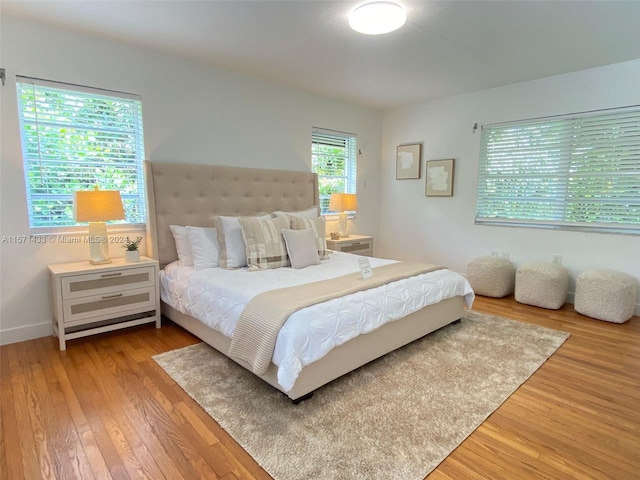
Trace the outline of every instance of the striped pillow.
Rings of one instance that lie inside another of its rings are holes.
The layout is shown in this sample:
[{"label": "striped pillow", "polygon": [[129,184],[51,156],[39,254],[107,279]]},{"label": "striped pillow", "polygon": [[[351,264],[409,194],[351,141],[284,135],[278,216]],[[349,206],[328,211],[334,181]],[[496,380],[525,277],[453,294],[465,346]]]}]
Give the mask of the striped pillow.
[{"label": "striped pillow", "polygon": [[[239,219],[242,217],[228,216],[213,216],[213,223],[217,230],[217,238],[219,246],[219,263],[221,268],[226,269],[232,269],[241,268],[247,266],[246,251],[246,246],[243,238],[242,229]],[[264,218],[269,219],[272,217],[268,214],[259,214],[259,218]],[[246,217],[250,219],[256,217]]]},{"label": "striped pillow", "polygon": [[324,259],[329,257],[329,252],[327,248],[325,228],[325,219],[322,217],[317,217],[312,219],[289,215],[290,225],[291,230],[299,230],[310,229],[314,232],[319,258]]},{"label": "striped pillow", "polygon": [[318,217],[319,213],[319,206],[315,206],[305,210],[289,212],[279,211],[272,212],[271,215],[273,217],[283,217],[288,215],[292,215],[305,218],[314,218]]},{"label": "striped pillow", "polygon": [[289,266],[290,264],[282,232],[289,227],[289,221],[285,218],[275,218],[269,219],[238,217],[242,228],[242,233],[246,247],[246,254],[248,270],[252,271],[272,269]]}]

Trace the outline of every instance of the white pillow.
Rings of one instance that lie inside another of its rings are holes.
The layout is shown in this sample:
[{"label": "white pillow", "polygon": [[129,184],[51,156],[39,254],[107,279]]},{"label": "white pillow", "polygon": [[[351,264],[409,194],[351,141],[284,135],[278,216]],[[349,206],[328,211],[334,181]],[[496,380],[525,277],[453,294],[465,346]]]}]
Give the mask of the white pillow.
[{"label": "white pillow", "polygon": [[193,266],[193,259],[190,241],[185,226],[170,225],[170,229],[173,235],[179,260],[180,266]]},{"label": "white pillow", "polygon": [[214,268],[219,266],[219,246],[216,233],[216,228],[208,227],[197,227],[187,226],[186,229],[191,248],[194,268],[197,270],[208,268]]},{"label": "white pillow", "polygon": [[325,219],[321,217],[312,218],[312,219],[294,216],[290,216],[290,228],[293,230],[302,230],[309,229],[314,233],[318,254],[320,259],[324,259],[329,258],[329,252],[327,248],[325,229]]},{"label": "white pillow", "polygon": [[312,229],[298,230],[292,230],[284,229],[282,232],[285,241],[286,247],[291,264],[293,268],[298,269],[304,268],[311,265],[315,265],[320,263],[320,259],[318,253],[315,234]]},{"label": "white pillow", "polygon": [[315,218],[319,216],[319,209],[315,206],[308,209],[301,211],[290,212],[278,211],[272,213],[271,215],[274,217],[279,217],[288,215],[292,215],[304,218]]},{"label": "white pillow", "polygon": [[[216,216],[212,218],[217,231],[217,238],[219,246],[219,266],[225,269],[232,269],[241,268],[247,266],[246,247],[243,237],[241,224],[237,217],[223,216]],[[270,215],[266,214],[253,218],[263,218],[270,219]]]}]

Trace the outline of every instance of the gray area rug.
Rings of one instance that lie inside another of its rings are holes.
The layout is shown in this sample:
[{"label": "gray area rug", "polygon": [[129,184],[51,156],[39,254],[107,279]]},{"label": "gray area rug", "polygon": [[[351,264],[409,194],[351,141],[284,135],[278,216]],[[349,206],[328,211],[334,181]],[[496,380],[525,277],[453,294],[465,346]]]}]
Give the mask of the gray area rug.
[{"label": "gray area rug", "polygon": [[319,389],[312,398],[296,406],[282,394],[210,347],[202,343],[154,356],[155,361],[276,480],[319,479],[383,479],[422,480],[545,362],[568,337],[567,333],[489,315],[467,312],[461,323],[448,326],[365,366]]}]

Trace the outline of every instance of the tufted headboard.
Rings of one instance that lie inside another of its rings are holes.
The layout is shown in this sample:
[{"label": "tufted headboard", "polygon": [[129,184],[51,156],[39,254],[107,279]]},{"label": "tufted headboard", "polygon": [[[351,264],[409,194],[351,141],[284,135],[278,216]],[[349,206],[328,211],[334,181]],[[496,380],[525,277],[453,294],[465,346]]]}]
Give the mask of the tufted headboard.
[{"label": "tufted headboard", "polygon": [[244,168],[196,164],[152,162],[145,161],[144,166],[148,218],[147,227],[147,255],[159,260],[161,267],[177,259],[175,243],[168,225],[214,226],[211,217],[215,215],[251,215],[279,210],[292,211],[303,210],[319,203],[317,174],[306,172]]}]

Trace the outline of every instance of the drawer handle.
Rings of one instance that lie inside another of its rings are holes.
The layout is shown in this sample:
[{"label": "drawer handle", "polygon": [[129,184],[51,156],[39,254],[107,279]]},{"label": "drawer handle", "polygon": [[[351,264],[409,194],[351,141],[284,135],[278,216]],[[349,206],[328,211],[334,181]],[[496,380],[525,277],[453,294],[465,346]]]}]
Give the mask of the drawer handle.
[{"label": "drawer handle", "polygon": [[107,274],[103,274],[102,273],[101,278],[104,278],[118,276],[122,275],[122,272],[118,272],[116,273]]},{"label": "drawer handle", "polygon": [[118,294],[106,296],[103,296],[102,299],[111,299],[121,297],[124,295],[121,293]]},{"label": "drawer handle", "polygon": [[360,242],[352,242],[352,245],[356,246],[354,245],[359,245],[362,243]]}]

